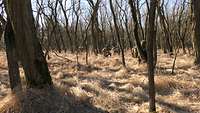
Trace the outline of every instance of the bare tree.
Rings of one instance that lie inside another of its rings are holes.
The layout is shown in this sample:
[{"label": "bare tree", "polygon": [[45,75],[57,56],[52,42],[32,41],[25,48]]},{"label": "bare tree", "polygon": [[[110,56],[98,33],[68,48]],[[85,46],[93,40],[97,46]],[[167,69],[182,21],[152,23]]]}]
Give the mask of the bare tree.
[{"label": "bare tree", "polygon": [[32,10],[31,4],[31,0],[21,0],[19,1],[7,0],[6,4],[8,11],[9,17],[13,26],[15,37],[16,47],[19,54],[19,59],[22,63],[23,68],[25,72],[26,81],[27,83],[27,87],[35,88],[41,88],[47,86],[51,86],[52,84],[51,76],[50,75],[45,57],[44,57],[42,49],[37,37]]},{"label": "bare tree", "polygon": [[[128,15],[126,11],[127,11],[128,7],[127,3],[124,10],[122,7],[122,2],[121,5],[117,2],[116,2],[121,11],[123,12],[124,16],[124,23],[125,29],[127,36],[128,41],[130,48],[133,48],[133,42],[132,44],[131,34],[129,30],[128,21],[129,23],[128,19]],[[123,24],[121,27],[123,28]],[[132,54],[133,54],[133,53],[132,52]]]},{"label": "bare tree", "polygon": [[199,66],[200,62],[200,31],[199,33],[200,29],[200,2],[197,0],[192,0],[193,9],[194,13],[195,27],[194,43],[195,53],[195,64],[198,64]]},{"label": "bare tree", "polygon": [[149,19],[148,33],[147,42],[147,54],[148,58],[147,56],[148,72],[149,88],[149,112],[154,112],[156,111],[155,102],[155,91],[154,74],[154,67],[155,69],[154,62],[154,47],[153,45],[157,42],[154,42],[155,38],[156,38],[155,23],[155,15],[157,4],[157,0],[151,0],[150,2]]},{"label": "bare tree", "polygon": [[99,32],[98,17],[98,13],[99,5],[101,1],[102,0],[97,0],[95,4],[93,0],[87,0],[90,6],[92,7],[93,11],[91,17],[91,28],[92,26],[91,30],[92,34],[93,50],[96,55],[99,53],[99,48],[98,45],[99,47],[98,43],[99,37]]},{"label": "bare tree", "polygon": [[20,76],[19,70],[18,59],[15,41],[14,32],[12,28],[12,26],[9,18],[7,18],[7,22],[4,20],[6,23],[2,24],[5,26],[4,38],[6,47],[6,51],[8,64],[8,68],[10,83],[11,90],[14,92],[14,91],[21,90],[22,88]]},{"label": "bare tree", "polygon": [[164,36],[165,36],[163,40],[164,40],[163,47],[164,45],[164,53],[171,52],[173,52],[172,44],[170,42],[170,35],[169,26],[168,26],[164,11],[163,7],[164,3],[164,0],[161,1],[163,2],[159,1],[161,2],[158,8],[157,7],[158,14],[160,18],[160,23],[164,32]]},{"label": "bare tree", "polygon": [[[7,21],[6,18],[5,20],[3,16],[6,11],[5,11],[7,7],[6,6],[5,1],[2,1],[0,7],[2,11],[0,17],[0,37],[3,34],[5,44],[6,48],[5,47],[7,58],[8,68],[10,87],[12,92],[18,91],[22,89],[21,81],[20,77],[18,61],[17,56],[16,43],[15,45],[14,31],[13,31],[11,23],[9,18],[7,16]],[[4,32],[4,34],[2,33]]]},{"label": "bare tree", "polygon": [[119,46],[122,53],[122,61],[124,68],[126,66],[124,54],[124,52],[121,41],[119,32],[119,28],[117,23],[117,19],[114,11],[112,0],[109,0],[111,12],[112,12],[113,18],[114,23],[117,36]]},{"label": "bare tree", "polygon": [[[59,0],[59,3],[61,7],[61,9],[63,13],[65,20],[65,28],[68,39],[69,37],[69,41],[70,47],[69,45],[71,52],[75,51],[73,49],[73,43],[72,38],[70,34],[70,31],[68,27],[69,27],[69,20],[67,16],[67,12],[65,8],[64,7],[62,1],[63,3],[63,0]],[[65,0],[65,1],[66,1],[67,0]]]},{"label": "bare tree", "polygon": [[74,35],[75,41],[74,40],[75,44],[76,54],[76,60],[78,66],[79,63],[78,58],[78,54],[79,50],[78,52],[79,47],[78,42],[78,32],[77,34],[78,30],[79,19],[80,17],[79,18],[80,6],[80,0],[78,0],[78,5],[76,8],[74,0],[73,2],[73,11],[75,12],[76,18],[75,26],[74,33],[75,37]]},{"label": "bare tree", "polygon": [[132,16],[134,23],[134,32],[136,44],[140,55],[143,60],[147,61],[147,57],[145,52],[146,52],[145,50],[144,52],[140,42],[139,35],[139,25],[137,16],[137,12],[135,4],[133,1],[134,0],[129,0],[129,4],[131,9]]}]

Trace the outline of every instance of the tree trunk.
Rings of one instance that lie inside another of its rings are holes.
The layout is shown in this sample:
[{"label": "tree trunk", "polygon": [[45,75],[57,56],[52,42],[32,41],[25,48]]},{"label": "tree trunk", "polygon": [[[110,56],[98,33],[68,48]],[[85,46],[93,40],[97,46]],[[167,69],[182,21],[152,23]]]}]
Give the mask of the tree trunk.
[{"label": "tree trunk", "polygon": [[[142,40],[146,40],[146,37],[144,33],[144,29],[142,25],[142,17],[140,11],[140,2],[141,1],[137,0],[137,11],[139,23],[139,25],[141,32]],[[148,4],[148,3],[147,2],[147,4]]]},{"label": "tree trunk", "polygon": [[200,4],[199,0],[192,0],[193,9],[194,13],[195,27],[195,33],[194,38],[193,42],[194,40],[195,55],[196,56],[195,60],[195,64],[200,65],[200,31],[199,33],[200,29]]},{"label": "tree trunk", "polygon": [[139,27],[137,16],[137,12],[135,11],[137,11],[135,6],[133,4],[133,0],[129,0],[129,4],[131,9],[132,17],[134,21],[134,26],[135,24],[134,29],[134,31],[135,39],[138,50],[138,51],[140,55],[143,60],[147,61],[147,57],[145,51],[144,52],[140,42],[139,35],[139,29],[138,31]]},{"label": "tree trunk", "polygon": [[9,19],[8,17],[7,22],[5,29],[4,37],[6,48],[7,59],[8,65],[8,69],[10,82],[10,86],[12,91],[21,90],[22,88],[20,76],[19,69],[17,53],[15,42],[14,32],[13,31],[12,26]]},{"label": "tree trunk", "polygon": [[113,16],[113,19],[114,23],[117,36],[118,42],[122,55],[122,63],[125,68],[126,66],[124,54],[124,50],[121,42],[119,31],[119,28],[117,24],[116,17],[113,6],[112,0],[109,0],[110,4],[111,11]]},{"label": "tree trunk", "polygon": [[66,23],[65,27],[67,38],[69,38],[69,47],[72,53],[74,52],[73,49],[73,43],[72,38],[70,34],[70,30],[68,29],[69,25],[67,14],[66,10],[63,5],[61,0],[60,2],[59,0],[59,3],[61,7],[61,9],[63,13],[65,20],[65,25]]},{"label": "tree trunk", "polygon": [[163,33],[164,31],[164,36],[165,36],[163,40],[164,41],[163,46],[164,44],[164,53],[168,53],[166,52],[170,53],[173,52],[172,44],[170,42],[170,35],[169,26],[167,26],[166,21],[165,14],[164,16],[163,4],[165,3],[162,3],[157,9],[158,14],[160,18],[160,24],[162,25]]},{"label": "tree trunk", "polygon": [[98,28],[98,13],[99,5],[101,1],[102,0],[97,0],[95,4],[94,4],[93,0],[88,0],[88,2],[93,9],[93,10],[91,18],[91,30],[92,36],[93,50],[96,56],[99,52],[99,47],[98,42],[99,38],[98,33],[99,35]]},{"label": "tree trunk", "polygon": [[9,19],[10,17],[15,36],[16,47],[19,54],[19,59],[22,63],[22,64],[25,74],[27,85],[27,87],[32,88],[41,88],[45,86],[50,86],[52,85],[52,81],[48,68],[46,60],[45,60],[41,46],[37,37],[36,30],[34,22],[33,14],[32,13],[31,0],[18,0],[20,1],[12,0],[7,0],[6,3],[8,11]]},{"label": "tree trunk", "polygon": [[155,102],[155,91],[154,74],[154,53],[153,55],[154,51],[154,44],[157,43],[153,41],[156,39],[155,24],[155,16],[156,4],[157,4],[156,0],[151,0],[150,2],[149,19],[148,35],[147,40],[147,54],[148,58],[147,59],[148,67],[148,71],[149,87],[149,112],[154,112],[156,111]]}]

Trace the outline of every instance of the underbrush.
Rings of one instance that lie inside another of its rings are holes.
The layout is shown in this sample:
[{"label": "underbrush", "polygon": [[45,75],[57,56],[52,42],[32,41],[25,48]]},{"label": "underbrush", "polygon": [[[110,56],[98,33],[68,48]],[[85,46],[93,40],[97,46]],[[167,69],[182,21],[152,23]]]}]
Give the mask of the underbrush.
[{"label": "underbrush", "polygon": [[[57,87],[53,90],[40,90],[30,89],[22,92],[16,95],[9,94],[9,91],[5,92],[5,89],[9,90],[8,83],[8,79],[2,79],[8,76],[0,75],[2,84],[0,90],[0,95],[4,92],[3,99],[0,99],[0,113],[7,113],[9,110],[20,111],[31,109],[26,113],[58,113],[54,110],[61,111],[64,113],[134,113],[148,113],[148,81],[147,68],[146,64],[138,64],[137,59],[131,57],[131,55],[127,52],[125,56],[127,65],[125,69],[122,65],[121,57],[117,55],[114,55],[110,57],[104,57],[101,55],[96,56],[91,54],[89,57],[89,64],[85,64],[85,57],[84,53],[79,55],[79,63],[77,64],[75,55],[68,53],[63,53],[58,56],[54,54],[51,54],[51,58],[48,62],[50,71],[53,79],[54,85]],[[193,62],[193,57],[185,55],[178,55],[175,70],[175,74],[171,74],[171,70],[173,61],[173,56],[165,55],[159,53],[157,65],[155,73],[156,97],[156,104],[158,113],[200,113],[200,72],[198,67],[194,67]],[[1,69],[2,73],[6,73],[7,69]],[[6,56],[1,55],[0,59]],[[6,63],[4,60],[4,68]],[[50,112],[44,112],[46,110]]]}]

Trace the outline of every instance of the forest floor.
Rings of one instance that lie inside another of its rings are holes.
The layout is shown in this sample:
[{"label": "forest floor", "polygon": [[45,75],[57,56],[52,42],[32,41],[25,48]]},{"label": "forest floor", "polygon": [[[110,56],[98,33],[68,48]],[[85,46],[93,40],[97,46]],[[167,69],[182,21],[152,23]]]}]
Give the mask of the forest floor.
[{"label": "forest floor", "polygon": [[[127,68],[123,68],[120,56],[116,55],[112,55],[111,57],[105,57],[101,55],[96,56],[94,55],[90,55],[88,60],[90,65],[86,65],[85,60],[85,53],[79,54],[79,65],[76,64],[76,55],[67,53],[57,54],[51,53],[50,56],[51,57],[48,61],[49,68],[55,85],[59,88],[64,92],[69,92],[74,95],[74,103],[88,102],[90,105],[108,112],[109,113],[148,113],[148,78],[147,73],[146,64],[138,64],[137,60],[136,58],[132,58],[130,52],[126,52],[125,59],[126,57]],[[157,64],[155,77],[156,91],[156,104],[158,113],[200,113],[200,68],[193,65],[194,57],[189,55],[179,54],[176,61],[175,70],[175,74],[171,74],[172,67],[174,56],[167,55],[160,52],[158,52],[158,60]],[[0,52],[0,106],[1,103],[10,92],[8,74],[8,70],[6,60],[6,56],[4,52]],[[23,78],[23,72],[21,68],[21,75]]]}]

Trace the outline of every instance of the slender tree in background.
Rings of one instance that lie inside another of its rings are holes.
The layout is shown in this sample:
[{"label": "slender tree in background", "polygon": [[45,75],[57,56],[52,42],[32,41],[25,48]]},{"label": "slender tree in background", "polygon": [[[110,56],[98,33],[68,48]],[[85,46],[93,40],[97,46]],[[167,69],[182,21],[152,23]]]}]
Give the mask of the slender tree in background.
[{"label": "slender tree in background", "polygon": [[129,5],[131,9],[131,12],[134,23],[134,32],[135,40],[137,47],[139,53],[142,59],[146,61],[147,59],[147,57],[145,51],[144,52],[140,42],[139,35],[139,25],[137,16],[137,12],[135,4],[133,1],[134,0],[129,0]]},{"label": "slender tree in background", "polygon": [[155,38],[156,38],[155,23],[155,13],[157,4],[157,0],[150,0],[150,4],[149,17],[149,22],[148,20],[149,24],[148,28],[147,43],[147,55],[148,71],[149,88],[149,112],[153,112],[156,111],[155,102],[155,91],[154,74],[154,67],[155,69],[154,62],[154,47],[153,45],[157,42],[154,42]]},{"label": "slender tree in background", "polygon": [[109,0],[110,3],[110,7],[113,17],[114,24],[117,36],[118,43],[121,51],[122,53],[122,61],[124,68],[126,65],[125,60],[123,47],[121,41],[119,32],[119,28],[117,23],[117,19],[114,11],[112,0]]},{"label": "slender tree in background", "polygon": [[18,55],[23,67],[25,74],[27,85],[27,87],[32,88],[41,88],[47,86],[51,86],[52,82],[50,74],[48,68],[46,60],[45,60],[41,46],[37,37],[36,30],[34,23],[34,20],[32,12],[31,0],[17,0],[19,1],[13,0],[6,0],[6,4],[8,11],[8,15],[11,21],[15,36],[16,47],[19,54]]},{"label": "slender tree in background", "polygon": [[193,9],[194,15],[195,28],[195,32],[193,42],[194,40],[195,55],[196,59],[195,57],[195,64],[200,65],[200,1],[198,0],[192,0]]},{"label": "slender tree in background", "polygon": [[159,17],[160,17],[160,23],[162,30],[163,28],[164,36],[162,40],[164,41],[163,44],[164,53],[168,53],[166,52],[171,53],[173,52],[173,50],[172,45],[170,41],[170,34],[169,27],[166,21],[167,21],[165,15],[164,8],[163,10],[164,5],[164,1],[161,2],[161,1],[160,0],[161,3],[159,5],[157,9]]},{"label": "slender tree in background", "polygon": [[63,4],[62,5],[63,1],[64,0],[59,0],[59,3],[65,19],[65,27],[66,33],[66,37],[69,38],[69,44],[70,46],[69,47],[72,53],[73,53],[73,46],[72,48],[73,44],[72,38],[70,32],[70,31],[68,27],[69,27],[69,19],[68,19],[66,10]]},{"label": "slender tree in background", "polygon": [[78,32],[77,34],[78,30],[79,19],[80,17],[79,18],[80,13],[79,15],[80,5],[80,0],[78,2],[77,8],[74,2],[73,5],[73,9],[75,13],[76,17],[76,19],[74,33],[75,37],[74,35],[75,40],[75,44],[76,54],[76,58],[77,66],[79,64],[79,60],[77,59],[79,59],[78,54],[79,50],[78,52],[79,47],[78,42]]},{"label": "slender tree in background", "polygon": [[97,0],[95,4],[93,0],[87,0],[90,6],[92,7],[93,11],[91,17],[91,30],[92,36],[93,50],[96,56],[99,52],[99,48],[98,41],[100,37],[99,38],[99,33],[98,29],[99,29],[98,17],[98,13],[99,5],[101,1],[102,0]]}]

